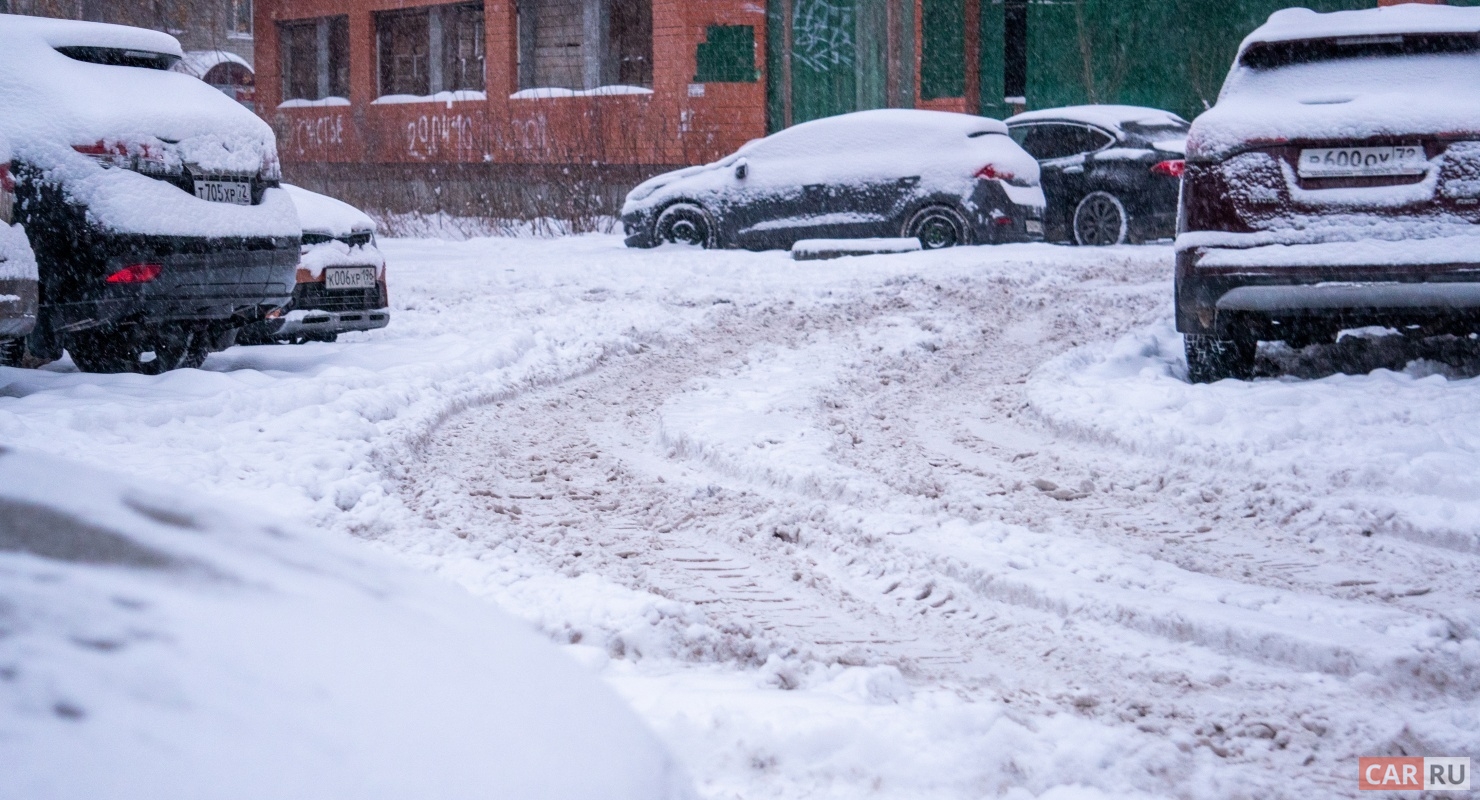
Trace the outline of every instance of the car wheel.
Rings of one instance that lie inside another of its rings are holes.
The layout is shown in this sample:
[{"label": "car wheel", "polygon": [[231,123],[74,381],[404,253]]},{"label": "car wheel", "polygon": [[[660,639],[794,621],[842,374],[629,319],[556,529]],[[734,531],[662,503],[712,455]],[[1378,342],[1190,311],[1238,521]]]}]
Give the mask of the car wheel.
[{"label": "car wheel", "polygon": [[1210,383],[1229,378],[1247,380],[1252,376],[1257,348],[1257,341],[1242,339],[1225,339],[1207,335],[1188,334],[1183,338],[1188,370],[1188,378],[1190,383]]},{"label": "car wheel", "polygon": [[125,332],[84,331],[68,334],[65,347],[80,371],[92,373],[117,373],[138,371],[140,352],[132,336]]},{"label": "car wheel", "polygon": [[694,204],[680,203],[669,207],[660,214],[655,224],[655,238],[661,243],[686,244],[708,248],[714,246],[713,229],[707,213],[700,207]]},{"label": "car wheel", "polygon": [[1098,191],[1085,196],[1076,208],[1073,220],[1073,232],[1076,243],[1082,246],[1103,246],[1121,244],[1128,240],[1129,218],[1121,201],[1113,195],[1106,192]]},{"label": "car wheel", "polygon": [[932,206],[920,210],[911,218],[904,231],[906,238],[917,238],[925,250],[948,248],[969,243],[965,218],[955,210],[944,206]]},{"label": "car wheel", "polygon": [[181,368],[198,368],[203,365],[209,352],[208,340],[203,331],[182,328],[154,332],[145,340],[130,331],[88,331],[69,335],[66,345],[80,371],[95,373],[122,373],[131,372],[154,375]]}]

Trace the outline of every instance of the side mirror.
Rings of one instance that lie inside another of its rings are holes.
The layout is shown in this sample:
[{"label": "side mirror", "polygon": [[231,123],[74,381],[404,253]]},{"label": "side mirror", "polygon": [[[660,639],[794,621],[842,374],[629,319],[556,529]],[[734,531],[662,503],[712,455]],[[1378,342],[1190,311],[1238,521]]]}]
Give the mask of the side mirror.
[{"label": "side mirror", "polygon": [[735,168],[735,176],[737,179],[744,180],[748,174],[748,162],[743,159],[736,163]]}]

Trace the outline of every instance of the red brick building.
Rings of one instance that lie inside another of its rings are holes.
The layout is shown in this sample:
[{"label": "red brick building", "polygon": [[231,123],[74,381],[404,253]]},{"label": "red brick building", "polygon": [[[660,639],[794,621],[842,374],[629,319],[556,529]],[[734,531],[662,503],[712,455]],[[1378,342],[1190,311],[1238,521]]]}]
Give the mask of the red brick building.
[{"label": "red brick building", "polygon": [[361,199],[370,186],[404,186],[418,205],[465,206],[490,184],[520,187],[527,200],[576,171],[607,195],[661,169],[713,160],[753,138],[806,119],[863,108],[897,106],[976,111],[978,0],[481,0],[256,0],[255,19],[258,109],[279,131],[281,155],[290,178]]}]

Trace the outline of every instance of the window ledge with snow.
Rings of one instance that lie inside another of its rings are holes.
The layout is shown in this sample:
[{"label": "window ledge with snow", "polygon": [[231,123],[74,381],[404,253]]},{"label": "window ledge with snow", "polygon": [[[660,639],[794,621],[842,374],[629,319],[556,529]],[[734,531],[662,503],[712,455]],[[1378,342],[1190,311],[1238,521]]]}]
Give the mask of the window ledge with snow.
[{"label": "window ledge with snow", "polygon": [[382,105],[425,103],[448,103],[467,101],[486,101],[487,97],[485,91],[467,90],[443,91],[428,95],[408,95],[402,94],[384,95],[375,99],[371,104]]},{"label": "window ledge with snow", "polygon": [[328,97],[314,100],[306,99],[292,99],[284,101],[277,106],[281,109],[292,108],[326,107],[337,106],[347,106],[351,105],[350,100],[342,97]]},{"label": "window ledge with snow", "polygon": [[520,100],[531,99],[543,99],[577,97],[635,95],[650,95],[654,93],[651,89],[643,87],[623,85],[613,85],[579,90],[560,87],[532,88],[522,90],[510,95],[510,99]]}]

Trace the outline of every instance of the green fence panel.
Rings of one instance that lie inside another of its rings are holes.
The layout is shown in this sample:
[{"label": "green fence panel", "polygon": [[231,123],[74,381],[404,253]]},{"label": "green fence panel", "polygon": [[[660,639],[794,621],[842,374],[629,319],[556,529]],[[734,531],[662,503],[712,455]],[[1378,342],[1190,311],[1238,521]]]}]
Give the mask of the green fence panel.
[{"label": "green fence panel", "polygon": [[754,29],[750,26],[708,26],[706,30],[706,41],[696,47],[697,72],[693,80],[697,83],[720,82],[755,82],[759,77],[755,63]]},{"label": "green fence panel", "polygon": [[928,100],[933,99],[963,97],[965,93],[965,0],[922,0],[922,30],[920,78],[921,98]]}]

